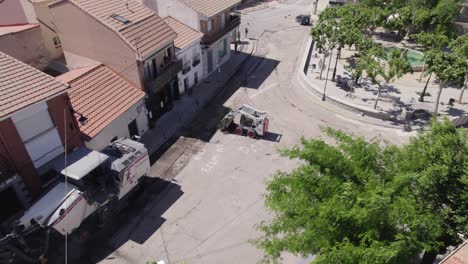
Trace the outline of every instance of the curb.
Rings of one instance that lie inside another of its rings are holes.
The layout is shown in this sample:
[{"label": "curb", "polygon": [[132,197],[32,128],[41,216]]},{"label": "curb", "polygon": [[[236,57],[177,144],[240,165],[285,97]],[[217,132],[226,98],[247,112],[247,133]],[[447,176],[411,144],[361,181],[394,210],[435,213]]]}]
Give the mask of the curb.
[{"label": "curb", "polygon": [[[370,124],[383,127],[392,128],[401,128],[403,124],[399,125],[387,125],[365,120],[359,119],[341,112],[335,110],[327,106],[319,101],[322,97],[322,92],[317,85],[311,82],[306,76],[302,69],[304,68],[309,50],[312,41],[312,37],[309,37],[302,55],[302,58],[299,63],[299,68],[297,69],[296,76],[301,87],[307,92],[315,97],[315,99],[311,98],[307,98],[316,104],[327,110],[353,120]],[[326,100],[333,105],[341,109],[343,109],[349,112],[366,116],[384,121],[396,121],[387,113],[380,111],[359,106],[346,102],[339,98],[333,96],[325,95]]]}]

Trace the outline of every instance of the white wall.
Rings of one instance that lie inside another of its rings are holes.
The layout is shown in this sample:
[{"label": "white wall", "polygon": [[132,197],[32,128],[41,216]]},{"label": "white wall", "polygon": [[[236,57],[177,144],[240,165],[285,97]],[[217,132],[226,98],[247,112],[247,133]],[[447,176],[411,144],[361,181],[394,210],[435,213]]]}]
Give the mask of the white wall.
[{"label": "white wall", "polygon": [[46,102],[41,102],[14,113],[11,118],[14,123],[16,128],[35,167],[38,168],[47,163],[64,152],[64,148],[58,132],[51,119]]},{"label": "white wall", "polygon": [[115,137],[121,138],[122,137],[130,137],[128,129],[128,124],[132,122],[135,118],[137,121],[137,125],[140,136],[148,130],[148,121],[146,115],[146,108],[144,104],[144,100],[142,99],[133,106],[127,111],[115,120],[105,128],[97,135],[90,141],[84,143],[89,148],[95,150],[100,150],[107,146],[111,141]]},{"label": "white wall", "polygon": [[[215,43],[212,44],[209,48],[205,49],[203,49],[203,57],[202,61],[203,67],[203,73],[204,78],[205,78],[213,72],[217,70],[219,65],[220,66],[227,62],[230,58],[231,54],[230,37],[232,33],[232,30],[230,33],[225,35],[224,37],[220,39]],[[223,43],[224,38],[225,40],[226,38],[227,44],[226,54],[219,60],[218,51]],[[208,72],[208,55],[207,55],[209,50],[212,50],[213,66],[213,70],[210,72]]]},{"label": "white wall", "polygon": [[149,2],[156,2],[157,10],[152,9],[161,17],[171,16],[198,31],[200,31],[200,22],[201,18],[197,12],[176,0],[139,0],[141,1],[150,8],[154,8],[154,4]]},{"label": "white wall", "polygon": [[[188,60],[191,66],[191,70],[186,74],[182,74],[182,71],[178,73],[179,87],[180,95],[184,94],[185,89],[184,84],[184,79],[188,77],[189,86],[187,89],[192,87],[194,84],[194,76],[196,71],[198,75],[198,84],[203,80],[203,57],[200,44],[200,40],[197,40],[197,42],[183,50],[180,50],[176,52],[177,59],[181,59]],[[193,59],[196,55],[197,53],[201,61],[197,66],[193,67]]]}]

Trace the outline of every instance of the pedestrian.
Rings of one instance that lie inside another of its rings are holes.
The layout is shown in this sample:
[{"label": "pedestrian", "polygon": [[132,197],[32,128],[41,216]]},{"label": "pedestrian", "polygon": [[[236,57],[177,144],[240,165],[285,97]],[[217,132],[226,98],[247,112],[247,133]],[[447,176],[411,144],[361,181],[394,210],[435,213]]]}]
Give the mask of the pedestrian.
[{"label": "pedestrian", "polygon": [[237,55],[238,51],[238,43],[236,42],[234,43],[235,47],[235,52]]},{"label": "pedestrian", "polygon": [[241,40],[241,34],[239,29],[237,32],[238,41],[240,42]]},{"label": "pedestrian", "polygon": [[247,39],[248,32],[248,28],[246,26],[245,31],[245,35]]}]

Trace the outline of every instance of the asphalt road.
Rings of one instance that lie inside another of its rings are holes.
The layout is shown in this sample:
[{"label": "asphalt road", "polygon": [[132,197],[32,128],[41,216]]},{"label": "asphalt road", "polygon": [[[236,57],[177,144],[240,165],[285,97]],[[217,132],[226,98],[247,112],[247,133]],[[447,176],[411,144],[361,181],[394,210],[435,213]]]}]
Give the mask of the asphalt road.
[{"label": "asphalt road", "polygon": [[[350,118],[349,114],[343,115],[342,110],[319,104],[298,82],[294,73],[299,67],[298,62],[303,51],[309,28],[295,24],[295,16],[311,9],[312,0],[292,0],[273,8],[265,9],[243,15],[241,28],[249,27],[249,37],[256,41],[257,49],[226,88],[199,116],[191,127],[180,133],[185,137],[176,142],[152,167],[151,176],[164,178],[164,188],[148,192],[140,209],[129,213],[128,220],[108,241],[99,255],[91,258],[92,262],[111,263],[141,263],[164,260],[167,264],[196,263],[212,264],[227,263],[257,263],[262,257],[262,253],[250,242],[261,235],[256,229],[256,225],[271,217],[263,205],[266,182],[276,170],[290,171],[300,163],[280,157],[277,152],[278,148],[296,145],[301,137],[323,137],[321,127],[328,126],[370,139],[377,136],[397,145],[406,142],[411,134],[400,130],[376,126]],[[270,132],[265,139],[255,140],[235,135],[226,135],[216,130],[216,124],[225,113],[242,104],[247,104],[270,113]],[[301,257],[285,254],[282,262],[294,264],[308,262]]]}]

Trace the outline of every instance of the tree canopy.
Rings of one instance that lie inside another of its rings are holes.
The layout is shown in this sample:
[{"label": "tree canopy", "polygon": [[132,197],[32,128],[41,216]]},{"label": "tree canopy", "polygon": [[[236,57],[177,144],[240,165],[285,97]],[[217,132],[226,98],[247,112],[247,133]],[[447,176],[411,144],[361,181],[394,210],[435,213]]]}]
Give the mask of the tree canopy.
[{"label": "tree canopy", "polygon": [[327,128],[326,133],[335,140],[335,144],[328,144],[322,139],[302,139],[299,146],[281,150],[282,155],[291,159],[300,159],[304,164],[290,172],[277,172],[267,184],[265,203],[273,214],[273,219],[261,223],[259,227],[264,235],[255,242],[264,251],[266,261],[276,261],[284,251],[300,255],[317,255],[313,263],[409,263],[414,256],[424,250],[428,252],[437,251],[457,239],[457,232],[466,232],[468,209],[468,136],[466,130],[457,129],[447,120],[441,123],[433,122],[430,131],[421,133],[403,147],[386,144],[378,140],[369,142],[362,138],[355,138],[342,132]]}]

